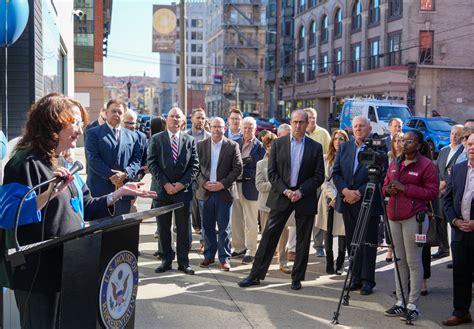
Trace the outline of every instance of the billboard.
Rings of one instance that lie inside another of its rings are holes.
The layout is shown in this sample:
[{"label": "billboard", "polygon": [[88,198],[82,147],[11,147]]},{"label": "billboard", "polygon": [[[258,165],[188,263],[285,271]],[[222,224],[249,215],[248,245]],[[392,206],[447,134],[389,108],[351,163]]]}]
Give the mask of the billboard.
[{"label": "billboard", "polygon": [[169,53],[175,53],[176,49],[176,32],[177,22],[176,11],[176,7],[171,5],[153,5],[153,15],[152,48],[152,52]]}]

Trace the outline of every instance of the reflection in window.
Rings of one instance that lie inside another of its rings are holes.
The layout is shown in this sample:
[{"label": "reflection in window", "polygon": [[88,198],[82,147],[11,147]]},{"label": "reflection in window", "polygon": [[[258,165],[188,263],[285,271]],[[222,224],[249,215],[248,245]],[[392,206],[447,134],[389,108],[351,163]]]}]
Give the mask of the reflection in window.
[{"label": "reflection in window", "polygon": [[322,19],[321,26],[321,35],[320,42],[323,43],[328,41],[328,18],[325,14]]},{"label": "reflection in window", "polygon": [[379,22],[380,20],[380,0],[371,0],[369,6],[369,24],[375,24]]},{"label": "reflection in window", "polygon": [[304,45],[305,31],[305,27],[303,26],[301,26],[299,31],[298,38],[298,49],[300,50],[304,49]]},{"label": "reflection in window", "polygon": [[335,22],[334,31],[334,37],[337,38],[341,37],[342,35],[342,11],[339,7],[336,11],[334,22]]},{"label": "reflection in window", "polygon": [[328,72],[328,54],[327,52],[320,54],[320,73],[324,73]]},{"label": "reflection in window", "polygon": [[388,5],[389,3],[388,10],[388,17],[391,18],[400,18],[402,15],[402,0],[389,0]]},{"label": "reflection in window", "polygon": [[351,28],[353,32],[355,32],[360,31],[361,25],[361,5],[359,0],[356,0],[353,7],[352,11],[351,20]]},{"label": "reflection in window", "polygon": [[316,22],[314,21],[312,21],[310,25],[309,45],[310,46],[315,46],[316,44]]},{"label": "reflection in window", "polygon": [[360,72],[361,70],[361,48],[360,43],[356,43],[358,44],[353,44],[351,47],[351,73]]},{"label": "reflection in window", "polygon": [[313,55],[313,57],[310,57],[309,62],[310,60],[310,66],[308,74],[308,80],[311,81],[315,80],[316,74],[316,59]]},{"label": "reflection in window", "polygon": [[401,65],[401,51],[400,47],[401,41],[401,32],[395,32],[388,35],[387,44],[387,56],[386,65],[388,66]]},{"label": "reflection in window", "polygon": [[342,48],[338,48],[334,50],[333,59],[333,74],[337,76],[342,74]]},{"label": "reflection in window", "polygon": [[380,42],[378,38],[377,39],[369,40],[369,46],[370,54],[368,58],[368,68],[371,69],[379,68],[379,50]]},{"label": "reflection in window", "polygon": [[74,15],[74,56],[75,72],[94,72],[94,17],[93,13],[94,9],[94,0],[74,0],[74,8],[81,10],[85,14],[81,17]]}]

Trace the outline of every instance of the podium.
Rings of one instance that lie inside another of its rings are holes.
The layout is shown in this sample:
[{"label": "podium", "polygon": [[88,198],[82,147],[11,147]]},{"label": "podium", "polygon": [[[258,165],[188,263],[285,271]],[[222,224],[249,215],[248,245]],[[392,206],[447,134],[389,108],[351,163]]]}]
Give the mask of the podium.
[{"label": "podium", "polygon": [[171,205],[95,221],[87,227],[60,237],[29,245],[22,246],[19,250],[13,249],[8,250],[6,257],[13,270],[19,266],[28,266],[28,257],[42,252],[54,251],[59,255],[63,255],[56,262],[57,269],[61,274],[61,290],[59,323],[61,328],[134,328],[134,322],[136,299],[138,288],[138,263],[139,225],[144,219],[155,217],[182,207],[182,202]]}]

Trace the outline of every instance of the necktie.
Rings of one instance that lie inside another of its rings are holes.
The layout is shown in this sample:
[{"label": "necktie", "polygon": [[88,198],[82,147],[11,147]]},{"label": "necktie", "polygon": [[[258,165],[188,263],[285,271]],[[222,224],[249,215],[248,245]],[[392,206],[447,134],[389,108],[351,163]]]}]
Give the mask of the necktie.
[{"label": "necktie", "polygon": [[176,162],[178,155],[178,146],[177,139],[176,135],[172,135],[171,144],[173,158],[175,162]]},{"label": "necktie", "polygon": [[118,136],[119,133],[117,128],[113,128],[113,131],[115,139],[118,140],[119,138],[119,134]]}]

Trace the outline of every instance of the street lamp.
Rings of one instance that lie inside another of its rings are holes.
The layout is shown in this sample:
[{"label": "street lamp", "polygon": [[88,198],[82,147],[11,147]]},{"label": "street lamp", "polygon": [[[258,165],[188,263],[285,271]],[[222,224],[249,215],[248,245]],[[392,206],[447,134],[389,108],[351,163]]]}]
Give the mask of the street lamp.
[{"label": "street lamp", "polygon": [[332,120],[329,121],[329,131],[331,131],[331,124],[335,123],[337,112],[336,91],[336,83],[337,79],[336,75],[333,74],[331,80],[332,78]]},{"label": "street lamp", "polygon": [[128,91],[128,107],[130,110],[131,104],[131,87],[132,85],[130,76],[129,75],[129,80],[127,84],[126,84]]}]

